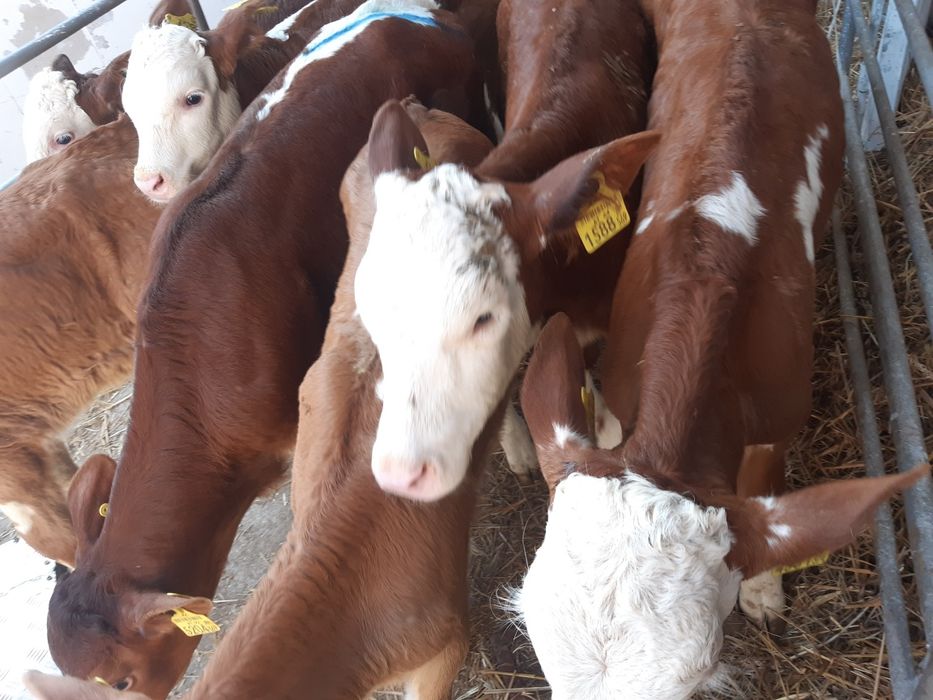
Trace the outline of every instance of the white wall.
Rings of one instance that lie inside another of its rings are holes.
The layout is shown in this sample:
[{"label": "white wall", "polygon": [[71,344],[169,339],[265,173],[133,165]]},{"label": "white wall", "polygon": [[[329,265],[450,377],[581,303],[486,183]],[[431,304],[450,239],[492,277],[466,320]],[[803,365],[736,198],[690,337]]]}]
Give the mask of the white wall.
[{"label": "white wall", "polygon": [[[54,57],[60,53],[67,54],[81,73],[105,66],[110,60],[130,47],[133,34],[144,25],[158,0],[126,0],[125,3],[8,76],[0,79],[0,184],[15,175],[26,162],[22,142],[22,104],[30,79],[40,69],[50,64]],[[93,0],[0,0],[0,54],[6,54],[22,46],[54,26],[88,6]],[[235,0],[200,0],[210,25],[215,26],[222,14],[222,8],[231,5]]]}]

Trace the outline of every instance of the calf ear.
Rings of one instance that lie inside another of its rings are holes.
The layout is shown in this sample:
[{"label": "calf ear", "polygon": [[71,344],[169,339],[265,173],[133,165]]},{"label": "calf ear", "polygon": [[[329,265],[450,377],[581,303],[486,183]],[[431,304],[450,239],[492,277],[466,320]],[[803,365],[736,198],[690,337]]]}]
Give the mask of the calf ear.
[{"label": "calf ear", "polygon": [[571,472],[583,469],[585,464],[597,459],[599,451],[590,449],[592,439],[583,390],[586,386],[585,367],[583,354],[569,319],[564,313],[558,313],[549,320],[538,339],[524,377],[521,392],[522,409],[536,448],[542,473],[552,493],[557,484]]},{"label": "calf ear", "polygon": [[254,37],[262,36],[263,32],[254,19],[254,12],[238,8],[225,16],[216,29],[201,33],[206,42],[206,53],[212,60],[222,80],[229,80],[233,77],[239,58]]},{"label": "calf ear", "polygon": [[733,507],[727,506],[730,527],[735,535],[735,542],[726,560],[731,569],[740,569],[746,578],[776,567],[793,566],[825,553],[834,551],[850,543],[870,520],[878,506],[895,493],[909,487],[924,478],[920,488],[930,488],[930,465],[924,465],[908,472],[882,477],[832,481],[778,497],[746,499]]},{"label": "calf ear", "polygon": [[370,173],[374,181],[381,173],[409,169],[420,169],[419,165],[415,158],[415,148],[427,155],[428,149],[424,137],[402,104],[396,100],[389,100],[380,107],[373,120],[368,143],[369,148],[368,152]]},{"label": "calf ear", "polygon": [[149,19],[149,25],[155,27],[160,25],[167,14],[171,14],[177,16],[182,16],[191,12],[191,8],[188,0],[161,0],[155,7]]},{"label": "calf ear", "polygon": [[105,518],[101,514],[101,506],[109,501],[116,465],[110,457],[100,454],[89,457],[73,478],[68,490],[68,505],[77,540],[76,563],[80,563],[82,558],[97,540],[103,527]]},{"label": "calf ear", "polygon": [[148,700],[147,696],[133,691],[118,691],[106,685],[68,676],[56,676],[47,674],[34,670],[29,670],[23,675],[22,680],[27,690],[38,700]]},{"label": "calf ear", "polygon": [[175,628],[171,620],[172,613],[180,608],[203,615],[209,615],[213,607],[212,601],[204,597],[181,595],[152,591],[135,590],[131,589],[122,595],[120,607],[125,628],[138,632],[145,637],[153,637],[168,633]]},{"label": "calf ear", "polygon": [[80,85],[82,78],[67,55],[63,54],[59,54],[53,61],[51,65],[52,70],[57,71],[62,73],[66,79],[74,81]]},{"label": "calf ear", "polygon": [[560,235],[574,235],[575,222],[587,208],[603,196],[600,192],[598,178],[602,176],[606,187],[623,195],[627,193],[645,162],[660,141],[660,131],[646,131],[624,137],[568,158],[560,163],[529,185],[512,185],[508,187],[517,219],[511,223],[510,232],[520,241],[524,256],[536,256]]}]

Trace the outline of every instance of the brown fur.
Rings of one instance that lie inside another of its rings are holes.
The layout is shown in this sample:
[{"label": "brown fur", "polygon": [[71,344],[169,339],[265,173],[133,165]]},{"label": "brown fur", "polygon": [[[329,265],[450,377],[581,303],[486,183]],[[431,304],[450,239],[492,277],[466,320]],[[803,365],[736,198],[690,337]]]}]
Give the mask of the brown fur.
[{"label": "brown fur", "polygon": [[[662,51],[651,104],[650,126],[664,131],[665,138],[646,168],[644,204],[652,203],[653,223],[633,242],[616,290],[603,379],[605,400],[631,436],[616,450],[597,450],[577,440],[563,451],[553,444],[553,421],[569,420],[553,410],[554,395],[581,379],[564,358],[574,356],[565,347],[574,340],[564,326],[545,329],[537,352],[555,357],[531,362],[526,381],[543,385],[525,393],[525,411],[552,489],[569,470],[610,478],[629,470],[645,475],[662,488],[685,494],[703,504],[725,507],[736,541],[726,562],[747,577],[845,545],[866,524],[878,503],[927,474],[928,466],[904,475],[823,485],[779,498],[775,511],[748,497],[780,493],[784,487],[783,447],[809,417],[814,279],[793,205],[797,183],[806,176],[804,146],[822,123],[830,133],[822,145],[820,175],[824,188],[814,227],[818,246],[840,178],[843,140],[841,107],[831,54],[809,6],[802,9],[791,3],[731,0],[717,14],[682,0],[643,1],[654,24]],[[756,245],[700,217],[692,207],[697,198],[726,186],[733,172],[741,172],[766,211],[758,222]],[[555,383],[540,369],[557,363],[570,378]],[[788,527],[789,536],[768,542],[769,527],[776,522]],[[676,217],[666,215],[690,204]]]},{"label": "brown fur", "polygon": [[[369,464],[380,408],[374,389],[381,372],[377,352],[355,315],[354,274],[368,242],[374,203],[365,147],[347,172],[340,189],[351,238],[346,268],[340,279],[320,359],[309,370],[299,391],[300,416],[292,482],[294,521],[289,536],[267,574],[210,661],[203,676],[186,697],[219,700],[242,698],[341,700],[365,697],[373,688],[391,681],[405,681],[421,700],[449,699],[450,687],[468,647],[466,570],[469,527],[479,479],[493,435],[488,429],[476,444],[470,476],[455,493],[438,503],[418,504],[386,495],[376,485]],[[475,165],[492,146],[483,135],[451,116],[406,100],[407,112],[418,126],[436,160]],[[47,699],[122,697],[107,688],[73,679],[62,682],[32,674],[27,682],[38,696]],[[376,115],[376,126],[402,107],[392,101]]]},{"label": "brown fur", "polygon": [[125,118],[60,153],[29,166],[12,186],[0,194],[0,303],[3,319],[0,337],[0,504],[16,502],[34,509],[31,528],[21,536],[44,555],[70,565],[74,563],[75,543],[65,497],[75,467],[61,438],[65,430],[96,395],[123,382],[132,370],[137,298],[143,282],[148,243],[159,212],[134,188],[131,176],[137,141],[132,125]]},{"label": "brown fur", "polygon": [[[256,106],[245,114],[206,172],[168,206],[159,224],[148,288],[140,305],[134,397],[127,440],[109,497],[110,514],[74,573],[60,581],[50,602],[49,637],[52,655],[63,670],[79,677],[101,676],[112,683],[133,675],[136,687],[154,697],[164,697],[182,673],[197,642],[172,629],[155,635],[142,617],[129,615],[142,596],[174,592],[207,599],[213,594],[238,523],[253,498],[281,477],[294,442],[298,418],[297,390],[305,373],[318,354],[348,242],[337,193],[342,175],[365,140],[373,114],[386,98],[413,93],[428,97],[436,90],[464,84],[472,68],[470,42],[447,13],[438,13],[441,30],[392,19],[376,23],[336,55],[308,65],[293,82],[287,97],[262,121],[255,121]],[[90,490],[78,511],[95,510],[107,492]],[[401,51],[401,47],[419,46],[419,52]]]}]

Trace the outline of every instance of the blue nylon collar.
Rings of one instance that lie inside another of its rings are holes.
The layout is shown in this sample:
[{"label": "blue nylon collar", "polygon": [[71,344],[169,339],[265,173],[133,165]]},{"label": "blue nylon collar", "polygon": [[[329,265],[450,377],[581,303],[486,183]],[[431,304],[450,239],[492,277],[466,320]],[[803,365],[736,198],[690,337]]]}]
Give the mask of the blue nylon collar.
[{"label": "blue nylon collar", "polygon": [[360,25],[367,24],[380,19],[394,17],[425,26],[446,29],[431,17],[426,17],[408,13],[374,12],[360,18],[356,21],[337,32],[312,43],[308,44],[302,52],[301,56],[307,56],[336,39],[359,27]]}]

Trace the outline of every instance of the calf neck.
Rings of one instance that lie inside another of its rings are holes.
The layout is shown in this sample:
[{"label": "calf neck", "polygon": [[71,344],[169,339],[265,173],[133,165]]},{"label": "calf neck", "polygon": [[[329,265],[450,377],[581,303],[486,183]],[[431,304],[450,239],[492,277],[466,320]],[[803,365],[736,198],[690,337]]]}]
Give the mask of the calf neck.
[{"label": "calf neck", "polygon": [[[88,523],[79,542],[77,571],[58,584],[50,605],[49,638],[54,659],[67,674],[135,687],[154,697],[164,697],[183,671],[197,642],[165,623],[165,611],[181,604],[166,592],[185,594],[182,604],[208,609],[239,519],[255,496],[281,476],[294,441],[298,415],[297,389],[306,370],[317,357],[347,247],[346,231],[337,195],[342,174],[366,139],[373,114],[387,98],[412,94],[428,97],[435,91],[463,85],[471,69],[471,44],[449,15],[433,10],[431,3],[387,3],[371,0],[350,17],[327,26],[325,41],[319,36],[252,106],[202,178],[166,210],[160,222],[148,286],[140,305],[134,399],[127,441],[112,485],[107,469],[89,470],[74,486],[73,518]],[[103,522],[95,514],[100,503],[109,500],[111,512]]]}]

